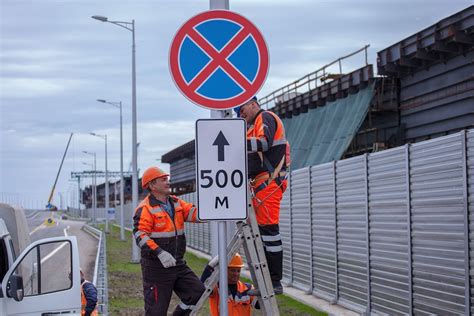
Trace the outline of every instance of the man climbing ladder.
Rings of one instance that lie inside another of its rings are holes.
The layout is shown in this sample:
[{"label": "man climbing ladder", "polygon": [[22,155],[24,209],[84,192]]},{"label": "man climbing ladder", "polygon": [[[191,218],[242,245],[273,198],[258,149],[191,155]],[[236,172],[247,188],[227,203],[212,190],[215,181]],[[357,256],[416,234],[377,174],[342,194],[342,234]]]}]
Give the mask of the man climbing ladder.
[{"label": "man climbing ladder", "polygon": [[255,213],[264,246],[265,253],[275,294],[283,294],[283,288],[281,284],[282,275],[283,251],[281,237],[279,231],[280,202],[287,187],[286,169],[289,164],[289,145],[286,139],[284,126],[279,117],[272,112],[261,109],[256,97],[255,97],[243,105],[234,109],[238,116],[246,120],[247,124],[248,175],[252,187],[253,195],[252,201],[255,209]]}]

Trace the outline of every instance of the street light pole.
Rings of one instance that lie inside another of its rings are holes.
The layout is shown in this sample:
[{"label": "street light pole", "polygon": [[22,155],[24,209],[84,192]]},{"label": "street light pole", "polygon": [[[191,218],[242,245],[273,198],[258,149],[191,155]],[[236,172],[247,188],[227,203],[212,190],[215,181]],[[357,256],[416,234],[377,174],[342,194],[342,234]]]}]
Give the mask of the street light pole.
[{"label": "street light pole", "polygon": [[107,134],[101,135],[94,133],[90,133],[90,135],[98,137],[104,140],[105,142],[105,209],[106,217],[105,232],[109,234],[109,220],[108,216],[109,204],[109,189],[108,172],[108,168],[107,147]]},{"label": "street light pole", "polygon": [[[94,181],[92,177],[91,188],[92,196],[92,200],[91,204],[92,210],[94,206],[94,194],[93,187]],[[94,165],[92,163],[82,162],[85,165],[89,166],[91,169],[92,172],[94,169]],[[93,219],[93,214],[90,214],[91,222]],[[86,203],[84,201],[84,203],[86,207]],[[87,207],[86,208],[87,210]],[[81,216],[82,218],[82,215]]]},{"label": "street light pole", "polygon": [[[132,32],[132,206],[135,207],[138,205],[138,190],[137,155],[137,124],[136,101],[136,82],[135,51],[135,24],[133,19],[132,22],[114,21],[109,21],[107,17],[101,16],[91,16],[95,19],[104,22],[108,22],[116,25],[126,29]],[[136,243],[132,242],[132,263],[139,263],[139,249]]]},{"label": "street light pole", "polygon": [[122,109],[122,101],[116,102],[109,102],[105,100],[101,99],[97,99],[98,102],[106,103],[111,105],[117,108],[119,108],[120,112],[120,170],[121,174],[120,179],[120,240],[125,240],[124,231],[124,202],[125,204],[124,195],[124,189],[125,183],[124,185],[123,166],[123,132]]},{"label": "street light pole", "polygon": [[77,178],[78,184],[78,208],[80,216],[81,217],[82,217],[81,204],[81,199],[82,201],[81,194],[81,190],[80,177]]},{"label": "street light pole", "polygon": [[[137,158],[137,120],[136,97],[136,78],[135,55],[135,33],[134,20],[132,20],[132,86],[132,207],[138,206],[138,181]],[[137,263],[139,262],[139,249],[135,242],[132,242],[132,262]]]},{"label": "street light pole", "polygon": [[83,153],[90,155],[94,157],[94,162],[93,166],[94,170],[93,183],[93,217],[92,222],[95,227],[96,222],[97,210],[97,199],[96,180],[96,176],[97,172],[96,165],[96,153],[94,152],[83,151]]}]

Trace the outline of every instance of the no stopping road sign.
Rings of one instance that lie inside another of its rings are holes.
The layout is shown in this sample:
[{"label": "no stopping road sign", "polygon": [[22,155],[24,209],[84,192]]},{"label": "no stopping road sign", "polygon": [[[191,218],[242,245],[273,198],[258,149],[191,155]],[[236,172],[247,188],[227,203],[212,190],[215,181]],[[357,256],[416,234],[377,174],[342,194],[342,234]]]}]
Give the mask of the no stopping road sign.
[{"label": "no stopping road sign", "polygon": [[255,25],[242,16],[231,11],[219,10],[211,10],[197,15],[190,19],[178,30],[171,44],[169,56],[169,66],[172,77],[179,90],[191,101],[196,104],[209,109],[219,110],[228,109],[242,104],[248,101],[260,90],[267,76],[269,61],[268,49],[263,37]]}]

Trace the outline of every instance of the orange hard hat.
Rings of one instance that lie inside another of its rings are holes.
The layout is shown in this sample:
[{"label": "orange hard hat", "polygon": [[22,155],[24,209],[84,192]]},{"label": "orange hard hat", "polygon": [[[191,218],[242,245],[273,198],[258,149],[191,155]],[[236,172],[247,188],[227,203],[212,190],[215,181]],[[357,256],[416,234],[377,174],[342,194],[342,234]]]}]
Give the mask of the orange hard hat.
[{"label": "orange hard hat", "polygon": [[149,183],[155,179],[168,176],[170,175],[164,172],[164,171],[157,167],[151,167],[146,170],[145,171],[142,177],[142,189],[146,189]]},{"label": "orange hard hat", "polygon": [[240,255],[241,254],[236,253],[233,257],[228,264],[228,267],[233,268],[242,268],[244,266],[243,261]]}]

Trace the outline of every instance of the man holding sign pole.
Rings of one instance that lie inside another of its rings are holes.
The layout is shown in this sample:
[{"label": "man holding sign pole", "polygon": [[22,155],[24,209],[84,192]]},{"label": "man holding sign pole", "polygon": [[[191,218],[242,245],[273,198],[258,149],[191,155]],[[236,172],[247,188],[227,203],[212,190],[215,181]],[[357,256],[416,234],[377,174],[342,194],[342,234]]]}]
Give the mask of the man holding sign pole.
[{"label": "man holding sign pole", "polygon": [[281,199],[287,187],[287,178],[286,169],[289,164],[289,146],[286,140],[284,126],[278,116],[272,112],[261,109],[256,96],[242,106],[235,108],[236,114],[247,122],[248,175],[251,183],[253,194],[253,203],[262,239],[275,294],[282,294],[283,288],[281,284],[283,259],[283,251],[281,237],[279,231],[279,219]]}]

